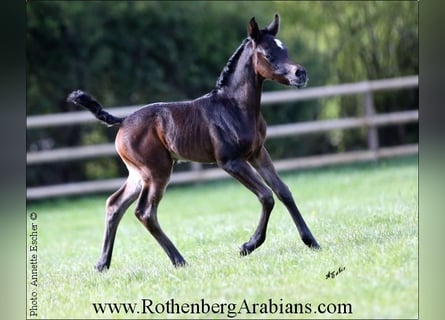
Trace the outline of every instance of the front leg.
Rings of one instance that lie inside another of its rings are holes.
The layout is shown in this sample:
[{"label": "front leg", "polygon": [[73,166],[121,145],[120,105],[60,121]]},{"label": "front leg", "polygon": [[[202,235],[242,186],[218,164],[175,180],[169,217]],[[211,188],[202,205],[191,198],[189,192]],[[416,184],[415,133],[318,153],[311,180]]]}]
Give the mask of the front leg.
[{"label": "front leg", "polygon": [[245,255],[249,254],[261,245],[265,240],[267,227],[270,215],[274,205],[273,195],[270,189],[265,185],[247,162],[240,159],[236,159],[218,163],[221,168],[239,181],[257,196],[262,206],[262,211],[258,225],[256,230],[248,242],[247,242],[242,245],[240,254]]},{"label": "front leg", "polygon": [[301,238],[304,243],[311,248],[316,249],[320,249],[320,247],[307,226],[303,218],[294,201],[292,194],[287,186],[278,175],[273,165],[273,163],[267,150],[263,147],[257,156],[249,161],[274,192],[282,203],[286,206],[299,232]]}]

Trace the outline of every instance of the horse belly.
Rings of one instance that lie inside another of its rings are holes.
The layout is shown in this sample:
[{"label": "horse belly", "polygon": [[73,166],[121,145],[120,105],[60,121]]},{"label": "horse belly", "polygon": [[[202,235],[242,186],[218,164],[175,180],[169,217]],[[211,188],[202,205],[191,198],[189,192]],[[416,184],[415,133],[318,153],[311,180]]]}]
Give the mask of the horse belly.
[{"label": "horse belly", "polygon": [[177,138],[174,144],[171,151],[173,158],[180,160],[186,160],[207,163],[211,163],[215,162],[215,159],[213,150],[208,134],[196,130],[195,132],[187,132]]},{"label": "horse belly", "polygon": [[204,121],[195,115],[189,114],[180,118],[170,118],[170,120],[164,123],[164,134],[167,147],[173,158],[177,160],[186,160],[207,163],[211,163],[215,162],[215,159],[209,131]]}]

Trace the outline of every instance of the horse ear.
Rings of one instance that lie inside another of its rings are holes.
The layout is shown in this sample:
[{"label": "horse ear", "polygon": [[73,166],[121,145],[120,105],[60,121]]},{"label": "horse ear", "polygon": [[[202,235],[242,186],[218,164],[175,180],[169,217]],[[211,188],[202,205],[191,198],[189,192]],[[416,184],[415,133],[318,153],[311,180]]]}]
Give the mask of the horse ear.
[{"label": "horse ear", "polygon": [[268,27],[266,28],[267,32],[268,32],[274,36],[278,33],[279,30],[280,18],[278,14],[275,14],[274,19]]},{"label": "horse ear", "polygon": [[249,23],[248,28],[248,33],[250,37],[251,38],[255,41],[259,40],[260,32],[259,28],[255,20],[255,17],[252,17]]}]

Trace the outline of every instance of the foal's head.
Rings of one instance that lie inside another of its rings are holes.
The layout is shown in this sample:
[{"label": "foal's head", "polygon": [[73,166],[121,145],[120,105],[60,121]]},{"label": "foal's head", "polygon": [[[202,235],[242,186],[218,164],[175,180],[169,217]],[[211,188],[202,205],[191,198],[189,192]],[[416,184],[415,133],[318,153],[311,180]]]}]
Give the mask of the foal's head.
[{"label": "foal's head", "polygon": [[284,44],[278,39],[275,37],[279,30],[279,25],[280,23],[278,14],[275,14],[274,20],[272,22],[268,27],[260,30],[254,18],[251,19],[248,26],[248,32],[250,37],[253,41],[255,46],[254,67],[257,74],[266,79],[274,80],[286,85],[289,85],[301,88],[306,86],[308,80],[307,73],[304,67],[289,60],[288,55],[288,51]]}]

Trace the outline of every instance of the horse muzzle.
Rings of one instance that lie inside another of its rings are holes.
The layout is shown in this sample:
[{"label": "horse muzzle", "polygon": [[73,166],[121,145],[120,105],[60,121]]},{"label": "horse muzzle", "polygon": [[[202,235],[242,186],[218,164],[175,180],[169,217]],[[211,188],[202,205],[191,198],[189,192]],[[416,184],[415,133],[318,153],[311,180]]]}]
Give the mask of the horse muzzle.
[{"label": "horse muzzle", "polygon": [[306,69],[299,65],[289,64],[284,68],[275,73],[275,80],[279,81],[280,83],[299,88],[303,88],[306,87],[309,78],[308,77]]},{"label": "horse muzzle", "polygon": [[298,88],[302,88],[306,87],[309,78],[308,77],[306,69],[304,67],[297,65],[293,66],[292,65],[291,71],[289,77],[289,85],[294,86]]}]

